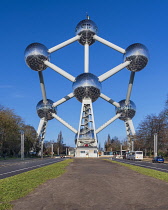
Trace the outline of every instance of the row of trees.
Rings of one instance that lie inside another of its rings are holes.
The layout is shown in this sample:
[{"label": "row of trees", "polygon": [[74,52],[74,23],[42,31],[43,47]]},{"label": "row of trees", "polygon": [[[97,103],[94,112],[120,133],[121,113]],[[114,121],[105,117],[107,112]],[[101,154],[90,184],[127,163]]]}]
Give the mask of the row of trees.
[{"label": "row of trees", "polygon": [[[168,156],[168,99],[167,99],[165,104],[165,108],[157,115],[153,114],[147,115],[145,118],[139,125],[136,132],[136,136],[131,136],[134,140],[134,149],[136,150],[140,150],[144,151],[144,154],[149,155],[147,156],[153,155],[154,145],[154,136],[157,132],[158,140],[158,154],[160,154],[164,156]],[[127,143],[125,140],[124,142],[115,137],[111,139],[109,134],[105,143],[105,150],[108,151],[113,151],[120,150],[120,146],[122,142],[123,148],[123,149],[127,149]]]},{"label": "row of trees", "polygon": [[109,133],[106,141],[105,142],[105,146],[104,144],[105,150],[106,151],[115,151],[120,150],[121,141],[116,136],[112,138],[111,138]]},{"label": "row of trees", "polygon": [[7,156],[5,155],[12,156],[19,156],[20,154],[21,134],[21,132],[24,132],[25,140],[25,155],[28,155],[31,150],[32,150],[38,153],[40,149],[40,144],[38,139],[37,138],[36,130],[32,126],[28,125],[25,124],[21,117],[15,114],[13,110],[6,108],[1,105],[0,106],[0,155],[3,156]]},{"label": "row of trees", "polygon": [[[20,147],[21,141],[20,143],[21,132],[24,132],[25,136],[25,155],[27,155],[32,151],[38,154],[40,150],[40,142],[37,136],[36,130],[31,126],[25,124],[21,117],[15,114],[13,110],[4,107],[0,104],[0,155],[19,156],[20,154]],[[154,114],[148,115],[145,118],[139,125],[136,132],[136,136],[134,136],[134,146],[135,150],[142,150],[148,155],[152,155],[154,147],[154,134],[157,133],[158,137],[158,152],[163,155],[168,156],[168,98],[165,104],[165,108],[157,115]],[[67,146],[63,143],[63,139],[62,132],[60,132],[57,139],[57,143],[51,142],[46,142],[44,145],[44,150],[45,154],[51,154],[51,143],[53,143],[54,154],[65,154]],[[123,146],[123,149],[127,149],[127,143],[125,140],[124,142],[120,140],[116,137],[111,138],[109,134],[105,143],[105,151],[113,151],[120,150],[121,142]]]},{"label": "row of trees", "polygon": [[168,156],[168,98],[165,104],[165,108],[157,115],[151,114],[152,115],[147,115],[144,120],[140,123],[137,129],[135,140],[135,149],[139,149],[144,151],[147,155],[151,155],[153,154],[154,146],[154,134],[157,133],[158,137],[158,153],[164,155],[164,156]]},{"label": "row of trees", "polygon": [[[34,154],[38,155],[41,150],[41,143],[39,138],[37,138],[37,134],[35,128],[29,125],[26,125],[20,116],[16,115],[12,109],[6,108],[1,105],[0,106],[0,156],[12,156],[19,157],[21,154],[21,132],[24,132],[24,148],[25,156],[28,156]],[[48,142],[48,141],[44,142],[43,151],[45,156],[46,155],[51,155],[51,144],[53,144],[53,148],[54,154],[66,154],[67,150],[68,147],[63,143],[63,138],[61,130],[56,141],[56,142],[52,141]]]}]

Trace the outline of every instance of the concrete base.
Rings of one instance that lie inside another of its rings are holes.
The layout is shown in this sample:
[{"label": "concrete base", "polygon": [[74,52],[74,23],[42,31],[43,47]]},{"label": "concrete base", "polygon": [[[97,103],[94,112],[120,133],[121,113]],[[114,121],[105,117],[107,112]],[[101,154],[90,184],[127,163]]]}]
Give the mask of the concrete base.
[{"label": "concrete base", "polygon": [[96,147],[77,147],[75,151],[75,157],[98,157],[98,148]]}]

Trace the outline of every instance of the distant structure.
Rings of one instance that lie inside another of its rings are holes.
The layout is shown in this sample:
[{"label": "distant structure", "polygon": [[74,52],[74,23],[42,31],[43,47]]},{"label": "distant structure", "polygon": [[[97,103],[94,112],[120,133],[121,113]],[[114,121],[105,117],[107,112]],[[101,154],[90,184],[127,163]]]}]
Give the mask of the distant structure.
[{"label": "distant structure", "polygon": [[[40,122],[37,131],[38,136],[41,138],[43,152],[43,141],[45,137],[46,129],[48,120],[56,119],[68,128],[75,133],[75,142],[76,146],[75,155],[77,157],[98,157],[98,143],[97,134],[106,127],[117,119],[124,121],[128,138],[128,150],[134,150],[133,142],[133,138],[135,135],[135,131],[132,120],[136,112],[135,104],[130,99],[135,73],[143,69],[147,65],[149,58],[148,50],[143,44],[137,43],[131,45],[125,49],[122,48],[102,38],[97,35],[98,29],[95,23],[87,15],[87,18],[79,22],[76,27],[76,35],[72,38],[57,45],[49,49],[41,43],[33,43],[28,46],[25,51],[25,60],[27,65],[33,70],[37,71],[39,75],[40,83],[42,94],[42,100],[38,102],[36,109],[37,109],[37,113],[40,118]],[[115,67],[103,74],[97,77],[97,76],[89,72],[89,46],[95,43],[96,40],[107,46],[123,54],[123,63]],[[84,46],[84,72],[77,76],[76,78],[72,75],[50,62],[50,54],[74,42],[77,41]],[[72,92],[58,101],[54,102],[47,98],[42,71],[48,67],[52,69],[72,82]],[[118,102],[115,101],[104,94],[101,91],[102,82],[104,81],[124,68],[126,68],[131,71],[126,98]],[[73,127],[57,115],[57,106],[58,106],[74,97],[78,100],[82,104],[78,130]],[[116,115],[100,127],[96,129],[95,127],[94,114],[92,104],[100,97],[109,103],[115,106]]]}]

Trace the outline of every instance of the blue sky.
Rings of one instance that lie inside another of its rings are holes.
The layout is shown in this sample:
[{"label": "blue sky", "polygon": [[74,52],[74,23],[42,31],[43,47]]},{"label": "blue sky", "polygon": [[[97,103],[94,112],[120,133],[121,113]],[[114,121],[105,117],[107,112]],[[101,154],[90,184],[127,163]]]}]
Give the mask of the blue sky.
[{"label": "blue sky", "polygon": [[[150,55],[150,60],[146,68],[141,71],[136,73],[132,92],[131,99],[136,104],[137,112],[133,120],[135,129],[147,114],[158,114],[164,107],[168,91],[168,64],[167,60],[168,36],[168,0],[143,0],[139,1],[127,0],[128,1],[121,0],[115,1],[111,0],[87,0],[83,1],[67,0],[58,1],[50,0],[46,1],[42,0],[34,0],[20,1],[4,0],[0,2],[0,11],[1,45],[0,56],[1,62],[0,69],[1,73],[0,80],[0,104],[15,110],[15,113],[23,118],[26,123],[38,128],[39,118],[36,113],[36,105],[42,98],[38,75],[39,74],[26,66],[24,59],[24,51],[27,46],[35,41],[44,44],[48,49],[75,36],[75,26],[82,20],[86,18],[86,13],[88,13],[91,19],[95,22],[98,27],[98,35],[103,38],[125,49],[130,45],[134,43],[142,43],[148,48]],[[83,46],[76,42],[51,54],[51,62],[55,64],[75,77],[84,72],[84,51]],[[118,65],[123,62],[123,55],[120,53],[100,43],[96,42],[90,48],[90,72],[98,76]],[[48,98],[54,101],[58,100],[72,92],[72,83],[68,80],[52,70],[47,68],[43,73]],[[125,100],[130,74],[130,70],[124,69],[118,73],[102,83],[102,92],[116,101]],[[81,104],[74,98],[58,107],[58,115],[65,120],[75,128],[78,129]],[[64,141],[67,145],[74,146],[74,134],[62,124],[54,119],[48,122],[46,140],[56,140],[59,132],[62,130]],[[93,105],[95,117],[96,129],[115,115],[115,108],[103,100],[99,98]],[[126,138],[126,133],[123,121],[117,120],[97,135],[102,147],[109,133],[111,137],[116,136],[122,139]]]}]

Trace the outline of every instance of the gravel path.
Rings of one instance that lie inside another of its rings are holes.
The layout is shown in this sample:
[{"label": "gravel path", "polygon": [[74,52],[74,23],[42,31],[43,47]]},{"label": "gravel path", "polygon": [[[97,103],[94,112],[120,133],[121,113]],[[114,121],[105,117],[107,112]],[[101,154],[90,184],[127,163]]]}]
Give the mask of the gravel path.
[{"label": "gravel path", "polygon": [[76,158],[67,168],[68,169],[66,173],[60,177],[49,181],[39,187],[27,196],[18,200],[13,202],[14,206],[13,210],[104,210],[108,209],[119,210],[144,210],[148,209],[153,210],[168,210],[168,183],[143,175],[137,173],[123,166],[100,159],[81,159]]}]

